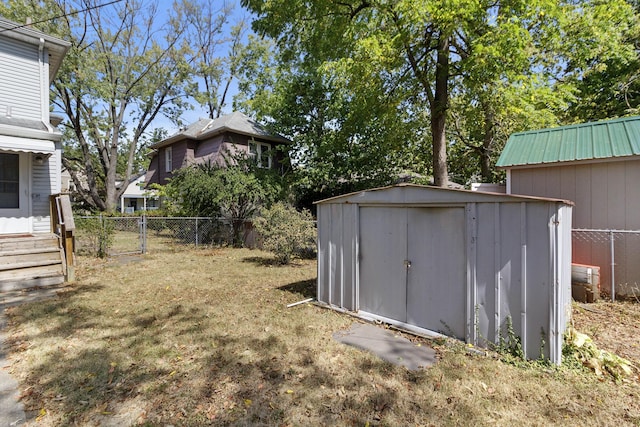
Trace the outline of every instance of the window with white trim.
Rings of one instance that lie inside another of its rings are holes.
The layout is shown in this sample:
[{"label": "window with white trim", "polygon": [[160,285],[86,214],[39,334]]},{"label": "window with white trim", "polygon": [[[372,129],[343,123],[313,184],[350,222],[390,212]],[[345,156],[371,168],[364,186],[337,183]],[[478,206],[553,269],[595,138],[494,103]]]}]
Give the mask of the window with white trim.
[{"label": "window with white trim", "polygon": [[258,167],[271,169],[272,165],[271,145],[267,143],[256,141],[252,138],[249,142],[249,156],[254,158]]},{"label": "window with white trim", "polygon": [[172,147],[170,146],[165,148],[165,172],[171,172],[173,168],[172,167]]}]

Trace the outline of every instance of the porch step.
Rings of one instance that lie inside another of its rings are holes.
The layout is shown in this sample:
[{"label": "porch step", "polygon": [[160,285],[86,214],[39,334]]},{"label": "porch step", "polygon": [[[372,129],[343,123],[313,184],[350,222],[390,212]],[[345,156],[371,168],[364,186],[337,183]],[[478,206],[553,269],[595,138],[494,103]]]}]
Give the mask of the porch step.
[{"label": "porch step", "polygon": [[58,237],[54,234],[45,233],[47,234],[40,234],[28,236],[22,236],[12,237],[11,235],[7,235],[0,237],[0,254],[4,255],[7,252],[24,250],[29,251],[36,249],[40,250],[46,248],[55,249],[59,249],[59,242]]},{"label": "porch step", "polygon": [[1,236],[0,241],[0,292],[5,292],[29,288],[56,285],[63,283],[64,279],[63,259],[57,235],[52,234],[29,236]]}]

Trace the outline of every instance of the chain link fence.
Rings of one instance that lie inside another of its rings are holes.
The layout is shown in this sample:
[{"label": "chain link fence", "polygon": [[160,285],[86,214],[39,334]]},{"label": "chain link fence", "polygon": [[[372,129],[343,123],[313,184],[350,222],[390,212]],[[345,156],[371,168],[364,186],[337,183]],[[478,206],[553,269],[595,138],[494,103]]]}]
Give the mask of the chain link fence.
[{"label": "chain link fence", "polygon": [[600,267],[600,290],[615,300],[616,296],[628,298],[640,298],[640,230],[613,230],[591,229],[573,229],[572,234],[572,258],[574,263],[591,265]]},{"label": "chain link fence", "polygon": [[96,216],[92,217],[81,217],[76,220],[77,230],[75,240],[77,254],[108,256],[175,250],[180,247],[241,246],[253,247],[257,245],[256,238],[251,222],[242,220],[236,221],[217,218],[195,217],[121,217]]}]

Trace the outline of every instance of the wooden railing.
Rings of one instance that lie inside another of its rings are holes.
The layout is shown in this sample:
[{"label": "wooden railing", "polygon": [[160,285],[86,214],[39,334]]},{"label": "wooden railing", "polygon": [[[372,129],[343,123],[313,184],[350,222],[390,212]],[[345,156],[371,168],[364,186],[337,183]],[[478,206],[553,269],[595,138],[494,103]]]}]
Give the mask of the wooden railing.
[{"label": "wooden railing", "polygon": [[63,263],[66,281],[75,281],[74,256],[74,237],[75,225],[70,199],[68,194],[50,195],[50,208],[51,228],[52,232],[59,236],[61,246],[64,257]]}]

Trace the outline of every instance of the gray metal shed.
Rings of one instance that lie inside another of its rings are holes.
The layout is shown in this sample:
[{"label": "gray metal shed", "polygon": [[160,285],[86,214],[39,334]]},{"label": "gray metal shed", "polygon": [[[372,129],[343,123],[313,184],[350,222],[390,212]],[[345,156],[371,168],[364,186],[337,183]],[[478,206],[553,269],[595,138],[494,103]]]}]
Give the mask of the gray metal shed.
[{"label": "gray metal shed", "polygon": [[318,202],[318,301],[337,309],[355,312],[362,317],[375,319],[425,333],[438,332],[480,346],[499,342],[501,336],[506,338],[506,324],[510,318],[515,332],[520,338],[527,358],[539,358],[541,353],[556,364],[561,362],[563,334],[570,316],[571,288],[571,203],[566,201],[403,184],[344,195]]}]

